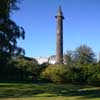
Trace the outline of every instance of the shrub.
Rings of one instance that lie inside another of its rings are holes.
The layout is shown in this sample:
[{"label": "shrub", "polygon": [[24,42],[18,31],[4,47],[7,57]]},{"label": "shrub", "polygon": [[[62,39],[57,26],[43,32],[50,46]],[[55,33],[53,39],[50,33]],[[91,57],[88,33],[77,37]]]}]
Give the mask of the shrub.
[{"label": "shrub", "polygon": [[91,65],[91,67],[89,69],[89,71],[90,75],[89,75],[87,80],[88,84],[98,84],[99,83],[100,85],[100,65],[95,64]]},{"label": "shrub", "polygon": [[66,65],[49,65],[42,73],[42,77],[44,77],[46,79],[55,83],[70,83],[68,82],[77,83],[83,84],[85,83],[92,84],[96,84],[100,83],[100,67],[98,63],[98,65],[96,64],[81,64],[83,65],[79,64],[76,64],[76,65],[70,68]]},{"label": "shrub", "polygon": [[66,80],[67,82],[66,75],[68,72],[68,70],[65,65],[50,65],[42,72],[42,76],[48,80],[51,81],[55,83],[64,83]]}]

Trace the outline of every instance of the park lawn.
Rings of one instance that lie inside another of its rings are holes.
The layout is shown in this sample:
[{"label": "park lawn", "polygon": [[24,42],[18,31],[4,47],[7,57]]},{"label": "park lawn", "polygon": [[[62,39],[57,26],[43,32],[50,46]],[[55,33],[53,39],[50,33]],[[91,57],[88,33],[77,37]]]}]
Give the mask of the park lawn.
[{"label": "park lawn", "polygon": [[44,83],[43,85],[43,83],[39,84],[40,83],[36,84],[16,83],[0,83],[0,100],[100,100],[100,87],[91,86],[85,85],[79,85],[65,84],[61,85],[57,84]]}]

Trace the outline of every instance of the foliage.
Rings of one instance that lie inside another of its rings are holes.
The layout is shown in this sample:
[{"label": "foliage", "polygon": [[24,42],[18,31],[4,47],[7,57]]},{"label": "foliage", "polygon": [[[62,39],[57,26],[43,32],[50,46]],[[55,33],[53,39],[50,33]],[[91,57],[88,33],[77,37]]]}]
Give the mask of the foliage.
[{"label": "foliage", "polygon": [[3,18],[8,18],[10,14],[10,12],[14,11],[12,10],[17,10],[18,8],[17,3],[22,0],[0,0],[0,17]]},{"label": "foliage", "polygon": [[17,4],[19,0],[0,0],[0,80],[16,80],[14,79],[19,80],[20,78],[20,73],[23,71],[19,69],[15,66],[16,63],[12,61],[11,57],[19,54],[24,54],[24,50],[20,47],[17,46],[17,40],[20,38],[24,39],[25,37],[25,33],[23,28],[17,25],[14,21],[10,19],[10,14],[12,11],[17,9]]},{"label": "foliage", "polygon": [[16,24],[13,20],[10,19],[10,13],[11,11],[16,9],[17,7],[17,1],[19,0],[0,0],[0,51],[10,53],[12,55],[22,53],[24,53],[24,50],[21,48],[17,46],[17,40],[21,37],[23,40],[25,36],[25,34],[24,29]]},{"label": "foliage", "polygon": [[72,60],[73,55],[73,51],[67,51],[65,55],[64,56],[64,61],[67,65],[71,65],[73,61]]},{"label": "foliage", "polygon": [[[36,59],[23,56],[18,56],[16,59],[16,57],[9,61],[7,65],[7,69],[8,68],[11,68],[11,70],[9,69],[9,72],[11,71],[11,73],[7,74],[5,74],[5,76],[9,76],[11,78],[13,76],[17,76],[15,78],[16,82],[17,80],[24,81],[38,81],[40,77],[41,72],[49,65],[45,63],[41,65],[39,65],[37,61],[36,60]],[[7,71],[8,69],[6,70],[5,68],[5,71]],[[14,73],[12,73],[13,70]],[[16,72],[17,70],[17,74]]]},{"label": "foliage", "polygon": [[70,66],[71,65],[78,64],[76,63],[80,64],[84,64],[82,65],[87,64],[95,63],[96,61],[95,57],[95,53],[93,51],[89,46],[85,45],[82,45],[80,46],[73,51],[67,51],[65,55],[65,63]]},{"label": "foliage", "polygon": [[46,79],[55,83],[70,83],[68,82],[75,83],[84,84],[88,83],[89,84],[94,84],[95,82],[95,85],[100,84],[100,65],[96,64],[77,64],[72,67],[67,66],[69,65],[50,65],[42,72],[42,76]]},{"label": "foliage", "polygon": [[67,72],[66,67],[63,65],[50,65],[42,72],[42,76],[49,80],[50,81],[57,83],[62,83],[66,81],[65,79],[66,77],[65,76]]},{"label": "foliage", "polygon": [[22,53],[20,52],[24,50],[23,49],[19,47],[17,47],[17,39],[21,37],[24,39],[24,35],[25,33],[23,28],[18,26],[19,25],[14,24],[16,23],[12,21],[13,20],[8,19],[6,20],[5,21],[5,22],[1,24],[0,25],[0,51],[7,52],[13,55],[13,54],[17,54]]},{"label": "foliage", "polygon": [[[36,60],[35,59],[31,59],[27,57],[27,58],[23,56],[21,57],[20,57],[13,59],[9,62],[10,66],[14,65],[12,66],[16,68],[19,70],[20,70],[20,76],[21,80],[28,80],[28,77],[32,76],[31,77],[33,76],[36,77],[37,73],[38,70],[35,68],[38,68],[38,64]],[[32,79],[31,78],[31,80],[32,80]]]},{"label": "foliage", "polygon": [[82,64],[87,64],[90,63],[88,64],[95,62],[95,55],[93,51],[89,46],[85,45],[81,45],[80,47],[76,48],[76,52],[78,60],[79,63]]}]

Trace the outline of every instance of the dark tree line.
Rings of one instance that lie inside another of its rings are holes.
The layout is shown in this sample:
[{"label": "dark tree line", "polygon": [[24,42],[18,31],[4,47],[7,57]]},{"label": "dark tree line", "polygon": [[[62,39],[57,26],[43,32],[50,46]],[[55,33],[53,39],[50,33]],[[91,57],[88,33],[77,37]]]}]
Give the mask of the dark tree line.
[{"label": "dark tree line", "polygon": [[[6,79],[8,78],[9,80],[10,74],[13,78],[13,75],[17,74],[15,73],[19,73],[19,70],[13,66],[13,63],[11,66],[9,62],[12,60],[12,57],[20,54],[24,54],[24,50],[20,47],[17,46],[17,40],[20,38],[24,39],[25,37],[25,32],[23,28],[16,24],[16,22],[14,22],[11,18],[10,14],[14,11],[18,10],[20,8],[16,5],[18,5],[18,2],[19,4],[21,0],[0,0],[0,79]],[[12,74],[10,73],[14,73]]]}]

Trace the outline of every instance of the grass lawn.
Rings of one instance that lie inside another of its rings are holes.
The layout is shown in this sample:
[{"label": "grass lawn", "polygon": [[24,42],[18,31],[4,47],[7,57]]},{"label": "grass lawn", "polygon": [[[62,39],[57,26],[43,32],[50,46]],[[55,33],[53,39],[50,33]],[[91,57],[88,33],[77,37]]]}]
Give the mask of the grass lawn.
[{"label": "grass lawn", "polygon": [[62,85],[50,84],[33,84],[17,83],[0,83],[0,100],[100,100],[100,87],[86,86],[77,85],[67,84]]}]

